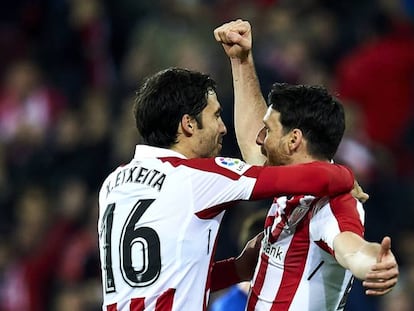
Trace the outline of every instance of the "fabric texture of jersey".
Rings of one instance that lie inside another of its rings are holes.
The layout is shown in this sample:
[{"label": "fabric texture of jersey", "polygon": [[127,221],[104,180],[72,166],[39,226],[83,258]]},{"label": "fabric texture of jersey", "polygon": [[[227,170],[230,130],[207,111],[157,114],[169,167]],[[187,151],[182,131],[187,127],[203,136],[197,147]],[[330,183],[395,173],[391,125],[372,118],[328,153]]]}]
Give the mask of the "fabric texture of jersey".
[{"label": "fabric texture of jersey", "polygon": [[[206,303],[207,278],[218,230],[223,214],[223,208],[217,208],[220,204],[231,201],[249,199],[256,179],[243,176],[243,172],[248,169],[249,165],[234,160],[221,158],[196,161],[185,161],[181,155],[169,150],[144,146],[137,146],[134,159],[127,165],[118,168],[105,181],[99,195],[100,212],[98,225],[102,268],[102,279],[105,285],[103,310],[142,310],[140,306],[146,310],[203,310]],[[241,172],[235,173],[242,164]],[[219,169],[222,175],[216,174]],[[217,161],[226,162],[217,164]]]},{"label": "fabric texture of jersey", "polygon": [[247,311],[268,311],[272,310],[283,311],[322,311],[343,310],[346,302],[346,298],[351,288],[353,279],[352,273],[340,266],[334,258],[333,243],[334,239],[340,232],[349,231],[363,236],[364,211],[361,204],[349,194],[345,194],[332,199],[309,196],[280,197],[275,200],[271,207],[265,220],[264,237],[257,267],[252,282],[252,288],[249,295],[247,306]]},{"label": "fabric texture of jersey", "polygon": [[352,173],[346,168],[333,164],[318,162],[304,165],[279,167],[267,167],[251,166],[237,159],[221,157],[198,159],[187,159],[175,151],[142,145],[137,145],[135,155],[129,164],[119,167],[106,178],[99,193],[99,214],[98,227],[104,303],[103,311],[140,311],[144,310],[167,311],[189,310],[196,311],[206,309],[210,284],[210,271],[213,267],[212,261],[218,231],[225,209],[236,201],[242,200],[267,198],[288,193],[308,193],[326,195],[351,191],[354,179]]}]

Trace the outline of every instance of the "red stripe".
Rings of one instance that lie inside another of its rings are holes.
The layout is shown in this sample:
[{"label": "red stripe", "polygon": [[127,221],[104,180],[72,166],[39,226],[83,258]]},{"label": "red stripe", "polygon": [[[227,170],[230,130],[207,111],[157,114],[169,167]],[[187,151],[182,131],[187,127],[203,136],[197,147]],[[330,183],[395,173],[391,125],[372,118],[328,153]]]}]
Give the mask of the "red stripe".
[{"label": "red stripe", "polygon": [[[292,212],[299,203],[300,199],[304,197],[302,196],[295,196],[290,200],[286,201],[286,205],[281,215],[281,220],[277,224],[275,228],[271,233],[269,237],[269,242],[271,243],[275,243],[279,238],[279,237],[283,230],[288,220],[288,218],[291,214]],[[279,211],[276,212],[279,213]],[[272,226],[272,224],[269,225]]]},{"label": "red stripe", "polygon": [[284,270],[278,292],[277,293],[274,302],[278,302],[277,304],[273,304],[271,310],[274,311],[281,311],[288,310],[292,302],[301,280],[305,267],[307,259],[307,255],[309,250],[309,218],[307,218],[302,220],[298,225],[295,233],[290,244],[289,248],[285,257]]},{"label": "red stripe", "polygon": [[264,282],[267,269],[268,265],[268,256],[263,254],[261,256],[259,270],[255,279],[251,293],[248,302],[247,306],[246,311],[252,311],[254,310],[258,300],[258,296],[261,291],[263,287]]},{"label": "red stripe", "polygon": [[338,196],[330,200],[330,204],[331,210],[333,214],[337,220],[341,232],[348,231],[353,232],[358,235],[362,237],[364,233],[364,226],[360,220],[360,216],[357,207],[357,199],[353,198],[351,194],[347,194]]},{"label": "red stripe", "polygon": [[107,304],[106,310],[109,311],[117,311],[117,305],[115,302],[114,304],[108,305]]},{"label": "red stripe", "polygon": [[264,225],[264,228],[271,227],[275,220],[275,219],[278,215],[278,213],[274,214],[276,215],[268,216],[266,217]]},{"label": "red stripe", "polygon": [[158,297],[155,308],[155,311],[171,311],[172,309],[175,292],[175,289],[171,288],[170,288],[161,295]]},{"label": "red stripe", "polygon": [[[260,266],[249,298],[246,311],[254,311],[258,300],[258,297],[263,287],[269,260],[268,256],[264,254],[261,254]],[[279,237],[286,223],[287,217],[283,214],[279,223],[277,223],[276,228],[270,234],[268,239],[270,243],[274,243]],[[275,216],[268,216],[266,219],[266,224],[265,228],[270,227],[271,229],[272,224],[275,220]]]},{"label": "red stripe", "polygon": [[145,308],[145,299],[143,298],[135,298],[131,299],[130,307],[130,311],[143,311]]},{"label": "red stripe", "polygon": [[327,243],[323,241],[320,240],[315,242],[321,249],[330,254],[334,257],[335,256],[334,253],[333,249],[329,247]]},{"label": "red stripe", "polygon": [[214,207],[204,209],[194,214],[199,218],[202,219],[211,219],[215,217],[225,210],[226,210],[236,205],[239,201],[232,201],[213,206]]}]

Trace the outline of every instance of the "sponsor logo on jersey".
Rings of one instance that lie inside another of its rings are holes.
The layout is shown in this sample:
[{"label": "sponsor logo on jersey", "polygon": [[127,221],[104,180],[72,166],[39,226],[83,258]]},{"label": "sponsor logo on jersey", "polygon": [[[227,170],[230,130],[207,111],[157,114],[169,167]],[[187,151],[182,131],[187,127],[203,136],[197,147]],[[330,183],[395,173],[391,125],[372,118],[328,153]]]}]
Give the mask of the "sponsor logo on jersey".
[{"label": "sponsor logo on jersey", "polygon": [[215,160],[217,165],[218,165],[229,170],[241,175],[249,169],[252,166],[240,160],[235,158],[221,157],[216,157]]},{"label": "sponsor logo on jersey", "polygon": [[264,232],[265,235],[262,241],[262,252],[268,256],[271,262],[277,266],[282,267],[283,267],[285,258],[286,252],[283,246],[283,245],[276,243],[272,243],[270,240],[271,235],[270,231],[270,227],[268,227]]},{"label": "sponsor logo on jersey", "polygon": [[272,244],[267,241],[266,240],[264,244],[263,242],[263,251],[276,266],[282,267],[284,264],[285,255],[286,253],[282,246],[277,244]]}]

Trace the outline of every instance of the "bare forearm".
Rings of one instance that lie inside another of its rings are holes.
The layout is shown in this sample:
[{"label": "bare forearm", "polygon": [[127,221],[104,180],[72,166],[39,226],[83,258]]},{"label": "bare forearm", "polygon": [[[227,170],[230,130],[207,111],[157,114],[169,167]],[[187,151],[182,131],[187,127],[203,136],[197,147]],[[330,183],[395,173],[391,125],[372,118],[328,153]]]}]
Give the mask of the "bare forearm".
[{"label": "bare forearm", "polygon": [[235,107],[234,115],[235,129],[237,140],[244,160],[250,164],[260,165],[264,163],[264,158],[260,152],[260,148],[255,144],[257,132],[263,127],[262,120],[266,112],[267,106],[261,90],[258,78],[256,73],[252,55],[251,54],[244,60],[237,58],[231,58],[231,62],[233,78]]},{"label": "bare forearm", "polygon": [[399,273],[397,263],[395,257],[391,251],[391,239],[388,237],[384,237],[381,244],[368,242],[362,238],[350,232],[342,232],[335,238],[334,243],[335,256],[338,261],[343,267],[348,269],[359,279],[364,280],[363,284],[366,289],[366,294],[376,296],[383,295],[391,291],[397,282]]},{"label": "bare forearm", "polygon": [[370,243],[366,242],[357,250],[350,253],[343,254],[341,259],[337,259],[343,266],[351,271],[355,277],[361,280],[365,280],[368,272],[370,272],[373,265],[376,264],[376,259],[380,251],[380,244],[376,243]]}]

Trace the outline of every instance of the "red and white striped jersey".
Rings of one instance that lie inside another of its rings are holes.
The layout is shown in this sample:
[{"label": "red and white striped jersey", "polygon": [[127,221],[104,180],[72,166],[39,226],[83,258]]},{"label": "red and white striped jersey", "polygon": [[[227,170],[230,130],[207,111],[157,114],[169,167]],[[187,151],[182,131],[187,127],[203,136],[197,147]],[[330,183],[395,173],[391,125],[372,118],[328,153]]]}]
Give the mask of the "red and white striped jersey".
[{"label": "red and white striped jersey", "polygon": [[343,310],[346,302],[347,295],[351,289],[353,278],[352,273],[338,264],[334,257],[333,246],[334,239],[340,232],[351,231],[363,237],[364,212],[361,204],[348,193],[331,199],[314,197],[309,195],[277,198],[272,205],[265,220],[265,236],[262,242],[262,247],[253,280],[247,306],[247,311],[268,311],[272,310],[283,311],[322,311]]},{"label": "red and white striped jersey", "polygon": [[[237,159],[219,157],[208,159],[187,159],[172,150],[138,145],[131,163],[118,168],[106,178],[99,193],[99,218],[98,223],[100,255],[103,287],[103,311],[140,311],[145,310],[168,311],[188,310],[195,311],[206,309],[210,284],[209,276],[218,231],[225,209],[231,203],[239,200],[260,199],[294,191],[295,189],[325,193],[350,191],[353,184],[353,176],[347,169],[334,165],[323,163],[311,165],[284,167],[261,167],[251,166]],[[323,175],[315,177],[315,172],[330,171],[324,178]]]}]

